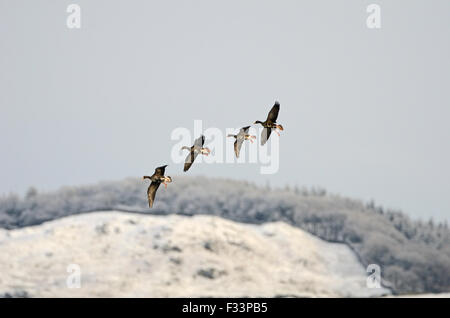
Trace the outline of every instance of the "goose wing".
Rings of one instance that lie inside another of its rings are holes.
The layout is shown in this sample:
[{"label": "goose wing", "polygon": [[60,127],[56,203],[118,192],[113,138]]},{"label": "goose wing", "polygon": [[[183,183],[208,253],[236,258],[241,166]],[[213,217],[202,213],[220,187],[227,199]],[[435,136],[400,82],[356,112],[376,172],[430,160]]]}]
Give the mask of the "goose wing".
[{"label": "goose wing", "polygon": [[276,101],[274,105],[268,114],[267,121],[276,122],[280,108],[280,104],[277,102]]},{"label": "goose wing", "polygon": [[246,127],[241,128],[239,132],[240,135],[243,135],[248,133],[250,126],[246,126]]},{"label": "goose wing", "polygon": [[189,169],[192,165],[198,155],[198,152],[193,149],[195,148],[192,148],[190,153],[187,156],[185,160],[184,168],[184,172],[188,171]]},{"label": "goose wing", "polygon": [[155,169],[155,175],[160,176],[164,176],[165,172],[165,168],[169,165],[165,165],[160,167],[159,167]]},{"label": "goose wing", "polygon": [[155,198],[156,192],[159,187],[160,183],[158,182],[151,182],[150,186],[149,186],[147,191],[149,207],[152,208]]},{"label": "goose wing", "polygon": [[264,128],[261,134],[261,145],[264,145],[266,143],[270,136],[272,131],[272,128]]},{"label": "goose wing", "polygon": [[236,157],[239,158],[240,152],[240,150],[242,146],[244,139],[242,138],[237,138],[234,143],[234,149]]},{"label": "goose wing", "polygon": [[202,135],[200,137],[195,140],[194,145],[194,146],[203,147],[205,141],[205,137],[206,136]]}]

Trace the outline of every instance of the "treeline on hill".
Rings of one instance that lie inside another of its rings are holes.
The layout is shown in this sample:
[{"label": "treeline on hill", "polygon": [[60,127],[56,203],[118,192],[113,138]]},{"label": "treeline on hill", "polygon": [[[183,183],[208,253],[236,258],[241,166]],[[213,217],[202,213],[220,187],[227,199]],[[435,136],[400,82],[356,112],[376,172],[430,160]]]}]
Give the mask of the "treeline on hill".
[{"label": "treeline on hill", "polygon": [[357,253],[363,265],[376,264],[381,266],[384,283],[396,293],[433,293],[450,291],[450,232],[447,223],[441,223],[414,221],[402,213],[383,209],[372,203],[366,204],[359,201],[328,194],[323,189],[271,189],[267,187],[258,187],[247,182],[199,177],[178,177],[166,190],[162,188],[158,191],[156,204],[152,210],[147,208],[146,190],[148,184],[138,179],[131,178],[116,182],[104,182],[96,185],[76,187],[65,187],[55,192],[40,194],[32,187],[23,199],[15,195],[10,195],[0,199],[0,227],[9,229],[39,224],[43,222],[73,214],[103,210],[116,210],[158,214],[166,214],[177,213],[186,215],[203,214],[212,214],[236,221],[250,223],[259,223],[275,221],[283,221],[303,229],[328,241],[346,243]]}]

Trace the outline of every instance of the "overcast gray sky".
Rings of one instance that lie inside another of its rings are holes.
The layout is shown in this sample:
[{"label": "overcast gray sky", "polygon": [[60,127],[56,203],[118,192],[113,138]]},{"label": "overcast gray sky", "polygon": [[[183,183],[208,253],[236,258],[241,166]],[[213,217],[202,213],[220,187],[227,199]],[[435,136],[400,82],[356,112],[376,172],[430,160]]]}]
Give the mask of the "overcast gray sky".
[{"label": "overcast gray sky", "polygon": [[[450,126],[450,0],[395,1],[323,0],[263,1],[259,0],[125,1],[44,1],[0,0],[0,161],[0,194],[15,192],[23,194],[31,184],[42,190],[51,190],[63,185],[77,185],[150,173],[157,164],[170,163],[170,151],[175,142],[170,140],[171,131],[178,126],[193,129],[193,119],[202,119],[204,127],[239,127],[264,118],[276,99],[281,103],[279,121],[286,128],[280,139],[280,171],[273,175],[261,175],[257,164],[231,165],[194,165],[188,173],[250,180],[260,184],[322,186],[331,192],[366,200],[372,199],[386,207],[398,208],[415,217],[442,219],[450,219]],[[366,7],[371,3],[381,4],[381,30],[366,28]],[[71,2],[81,5],[81,29],[68,29],[66,8]],[[167,172],[173,176],[181,172],[183,166],[171,164]]]}]

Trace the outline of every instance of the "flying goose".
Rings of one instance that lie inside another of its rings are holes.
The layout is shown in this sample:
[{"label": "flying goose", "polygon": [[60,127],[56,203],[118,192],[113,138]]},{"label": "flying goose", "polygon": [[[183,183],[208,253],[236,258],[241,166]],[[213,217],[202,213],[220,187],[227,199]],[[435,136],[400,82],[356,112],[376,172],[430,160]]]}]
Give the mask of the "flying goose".
[{"label": "flying goose", "polygon": [[199,154],[205,155],[207,156],[212,151],[208,148],[203,146],[205,141],[205,137],[206,136],[202,135],[200,137],[195,140],[194,145],[190,147],[184,146],[180,149],[183,150],[189,150],[190,152],[187,156],[185,160],[184,168],[184,172],[188,171],[198,155]]},{"label": "flying goose", "polygon": [[169,165],[165,165],[160,167],[156,168],[154,174],[151,176],[145,176],[144,175],[143,180],[147,179],[151,179],[151,183],[147,191],[149,206],[151,208],[152,208],[155,198],[156,192],[162,182],[165,186],[166,189],[167,187],[167,183],[168,183],[172,182],[172,178],[169,176],[164,176],[165,170],[165,168]]},{"label": "flying goose", "polygon": [[244,141],[249,139],[253,144],[253,139],[256,139],[256,136],[250,135],[248,133],[250,126],[246,126],[246,127],[241,128],[238,134],[236,135],[230,134],[226,137],[233,137],[236,139],[234,143],[234,150],[237,158],[239,158],[240,150]]},{"label": "flying goose", "polygon": [[265,122],[257,121],[256,120],[254,124],[261,124],[264,128],[264,129],[261,134],[261,145],[265,144],[269,138],[272,131],[274,129],[277,134],[280,135],[280,133],[276,130],[278,129],[282,131],[284,129],[282,125],[276,123],[276,122],[280,108],[280,104],[276,101],[274,105],[270,111],[267,118]]}]

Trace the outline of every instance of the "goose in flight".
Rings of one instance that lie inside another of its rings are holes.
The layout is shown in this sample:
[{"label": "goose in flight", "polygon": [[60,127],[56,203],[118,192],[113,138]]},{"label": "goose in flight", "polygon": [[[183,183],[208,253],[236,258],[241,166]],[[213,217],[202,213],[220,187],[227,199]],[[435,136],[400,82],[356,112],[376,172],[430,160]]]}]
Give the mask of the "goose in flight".
[{"label": "goose in flight", "polygon": [[185,160],[184,168],[184,172],[188,171],[198,155],[199,154],[206,155],[207,157],[210,153],[211,151],[208,147],[203,147],[205,141],[205,137],[206,136],[202,135],[200,137],[195,140],[194,145],[190,147],[184,146],[180,149],[183,150],[189,150],[189,154],[187,156]]},{"label": "goose in flight", "polygon": [[143,180],[147,179],[151,179],[151,183],[147,191],[149,207],[152,208],[155,198],[156,192],[162,182],[165,186],[166,189],[167,187],[167,183],[168,183],[172,182],[172,178],[170,176],[166,176],[164,175],[165,171],[165,168],[169,165],[163,165],[165,166],[157,167],[155,170],[154,174],[151,176],[145,176],[144,175]]},{"label": "goose in flight", "polygon": [[234,150],[237,158],[239,158],[240,150],[244,141],[249,139],[253,144],[253,139],[256,139],[256,136],[250,135],[248,133],[250,126],[246,126],[246,127],[241,128],[238,134],[236,135],[230,134],[226,137],[231,137],[235,138],[234,146]]},{"label": "goose in flight", "polygon": [[258,120],[253,124],[261,124],[264,128],[261,134],[261,145],[265,144],[269,138],[272,131],[273,129],[280,137],[280,132],[279,134],[278,130],[284,130],[283,126],[279,124],[276,123],[276,122],[280,108],[280,104],[276,101],[274,105],[270,111],[266,120],[266,121],[262,122]]}]

